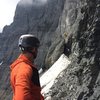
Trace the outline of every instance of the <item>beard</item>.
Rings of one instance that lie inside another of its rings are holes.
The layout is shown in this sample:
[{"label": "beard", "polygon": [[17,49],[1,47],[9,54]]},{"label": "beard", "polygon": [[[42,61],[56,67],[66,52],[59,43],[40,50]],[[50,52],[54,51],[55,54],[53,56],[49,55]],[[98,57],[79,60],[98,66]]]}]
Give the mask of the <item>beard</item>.
[{"label": "beard", "polygon": [[35,60],[37,56],[37,54],[39,52],[36,51],[31,53],[33,54],[33,57]]},{"label": "beard", "polygon": [[34,59],[36,59],[37,55],[37,53],[34,53]]}]

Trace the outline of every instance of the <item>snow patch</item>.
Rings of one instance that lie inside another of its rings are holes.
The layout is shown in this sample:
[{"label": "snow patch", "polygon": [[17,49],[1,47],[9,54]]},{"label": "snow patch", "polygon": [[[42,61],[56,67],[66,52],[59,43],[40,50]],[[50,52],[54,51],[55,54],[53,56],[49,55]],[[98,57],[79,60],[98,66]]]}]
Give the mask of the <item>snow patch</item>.
[{"label": "snow patch", "polygon": [[3,63],[3,62],[2,60],[0,63],[0,67]]},{"label": "snow patch", "polygon": [[65,54],[62,54],[58,60],[51,66],[53,67],[49,67],[51,68],[40,77],[40,81],[42,89],[42,93],[45,94],[49,92],[50,90],[50,89],[54,83],[54,82],[57,77],[63,70],[67,68],[67,67],[71,62]]}]

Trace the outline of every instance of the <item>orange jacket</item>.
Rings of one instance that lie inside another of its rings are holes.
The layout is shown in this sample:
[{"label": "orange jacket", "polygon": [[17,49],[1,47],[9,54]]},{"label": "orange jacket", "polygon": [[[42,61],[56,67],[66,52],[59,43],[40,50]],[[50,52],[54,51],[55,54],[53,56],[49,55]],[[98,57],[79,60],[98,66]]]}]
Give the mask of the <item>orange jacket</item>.
[{"label": "orange jacket", "polygon": [[18,58],[11,66],[11,72],[10,76],[12,89],[13,89],[13,100],[44,100],[43,96],[41,94],[41,89],[40,84],[38,71],[35,66],[33,66],[31,62],[22,54],[18,57]]}]

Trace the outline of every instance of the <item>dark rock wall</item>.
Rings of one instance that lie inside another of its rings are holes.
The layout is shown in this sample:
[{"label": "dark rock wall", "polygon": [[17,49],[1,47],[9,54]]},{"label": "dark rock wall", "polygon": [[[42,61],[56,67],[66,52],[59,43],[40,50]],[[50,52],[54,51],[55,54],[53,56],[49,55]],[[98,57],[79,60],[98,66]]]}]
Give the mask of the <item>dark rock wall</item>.
[{"label": "dark rock wall", "polygon": [[[36,60],[36,64],[38,65],[38,68],[49,68],[58,58],[62,53],[64,53],[70,58],[72,62],[67,69],[63,72],[62,76],[60,75],[57,79],[56,83],[55,84],[52,88],[52,92],[50,92],[51,97],[52,95],[52,100],[99,100],[100,98],[100,93],[99,95],[100,89],[99,90],[100,81],[99,77],[100,51],[100,37],[99,33],[100,29],[100,0],[48,0],[45,4],[41,5],[35,5],[33,4],[29,6],[27,6],[20,4],[25,0],[21,0],[18,4],[16,10],[14,19],[13,23],[9,26],[5,26],[1,35],[0,33],[0,62],[2,63],[0,66],[0,100],[11,100],[12,94],[9,81],[9,73],[10,71],[9,66],[11,62],[15,59],[16,59],[20,52],[19,51],[18,46],[17,48],[18,43],[17,41],[21,34],[34,34],[40,39],[41,43],[41,47],[40,47],[38,56]],[[37,0],[33,0],[35,4],[36,1]]]},{"label": "dark rock wall", "polygon": [[[100,60],[100,20],[100,12],[99,14],[100,8],[100,0],[82,0],[81,2],[75,3],[76,1],[69,0],[69,6],[71,2],[72,2],[79,5],[78,7],[76,6],[75,6],[76,8],[72,10],[78,9],[74,12],[76,13],[77,11],[77,17],[80,12],[81,14],[82,18],[79,22],[79,23],[74,26],[78,26],[76,33],[74,30],[74,35],[72,31],[71,33],[72,33],[72,42],[70,58],[72,61],[72,62],[66,70],[64,71],[62,77],[60,74],[58,78],[57,77],[57,81],[55,84],[52,88],[51,97],[52,95],[52,100],[59,100],[58,98],[62,98],[60,100],[100,100]],[[73,30],[73,26],[78,19],[76,18],[73,25],[71,27]],[[72,23],[72,20],[71,21]]]}]

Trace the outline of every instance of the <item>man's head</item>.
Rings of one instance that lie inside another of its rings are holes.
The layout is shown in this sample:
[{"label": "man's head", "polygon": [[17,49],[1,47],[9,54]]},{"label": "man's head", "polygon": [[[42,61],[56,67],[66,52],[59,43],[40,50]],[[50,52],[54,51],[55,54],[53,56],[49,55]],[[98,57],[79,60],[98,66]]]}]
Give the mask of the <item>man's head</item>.
[{"label": "man's head", "polygon": [[31,34],[28,34],[20,36],[18,45],[21,50],[23,53],[27,52],[32,54],[34,57],[35,58],[36,58],[39,45],[40,45],[40,42],[38,38]]}]

